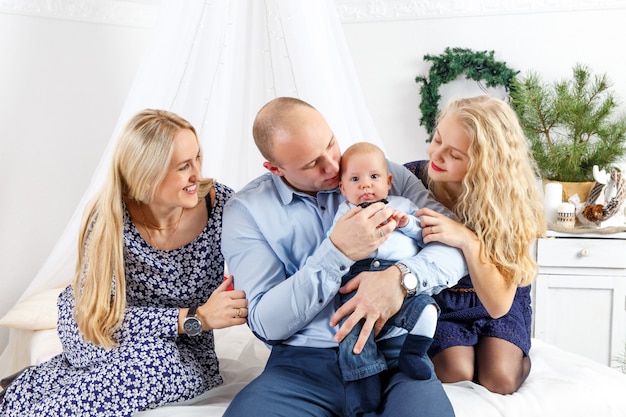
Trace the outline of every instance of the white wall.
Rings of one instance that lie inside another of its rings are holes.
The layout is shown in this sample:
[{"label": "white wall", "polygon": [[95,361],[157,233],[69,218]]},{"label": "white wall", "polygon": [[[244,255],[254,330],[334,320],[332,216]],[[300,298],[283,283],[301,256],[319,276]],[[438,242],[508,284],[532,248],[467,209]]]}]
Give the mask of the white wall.
[{"label": "white wall", "polygon": [[[0,13],[0,315],[4,314],[16,301],[42,264],[73,213],[89,182],[104,147],[110,138],[150,33],[150,29]],[[0,349],[4,348],[8,330],[0,327]]]},{"label": "white wall", "polygon": [[[626,101],[626,59],[621,45],[626,21],[626,1],[621,9],[613,9],[551,12],[539,10],[532,12],[478,16],[428,18],[417,20],[399,20],[344,24],[344,30],[364,93],[365,99],[383,142],[388,143],[387,152],[391,159],[402,161],[426,157],[426,131],[419,123],[420,86],[414,81],[416,76],[428,74],[430,63],[423,60],[424,54],[439,55],[447,47],[457,47],[495,51],[495,59],[506,62],[510,68],[520,70],[522,76],[529,70],[537,71],[549,81],[571,76],[571,67],[577,62],[588,64],[597,73],[607,72],[622,102]],[[443,85],[441,104],[459,92],[458,87],[464,89],[479,91],[473,83],[470,87],[456,82]]]},{"label": "white wall", "polygon": [[[12,306],[43,263],[81,198],[113,129],[150,34],[150,18],[125,20],[118,13],[93,19],[77,16],[69,9],[59,18],[57,8],[77,2],[30,1],[8,3],[42,6],[21,14],[0,5],[0,209],[0,316]],[[519,70],[535,69],[549,79],[568,76],[574,62],[589,63],[595,71],[608,73],[622,99],[626,101],[626,60],[621,56],[620,45],[626,20],[626,0],[580,1],[576,5],[587,5],[585,11],[572,11],[568,2],[511,1],[499,6],[488,0],[460,3],[453,0],[440,0],[436,10],[421,8],[414,2],[336,0],[342,17],[346,36],[369,109],[390,157],[399,162],[426,157],[426,132],[419,124],[419,86],[414,82],[415,76],[428,73],[428,64],[421,59],[426,54],[439,54],[447,46],[496,51],[496,58]],[[148,1],[129,0],[129,14],[151,7]],[[466,91],[466,87],[452,82],[444,91],[446,97],[454,95],[458,87]],[[0,328],[0,350],[5,346],[7,331]],[[84,3],[117,4],[121,1],[91,0]],[[399,4],[405,5],[404,9],[393,9]]]}]

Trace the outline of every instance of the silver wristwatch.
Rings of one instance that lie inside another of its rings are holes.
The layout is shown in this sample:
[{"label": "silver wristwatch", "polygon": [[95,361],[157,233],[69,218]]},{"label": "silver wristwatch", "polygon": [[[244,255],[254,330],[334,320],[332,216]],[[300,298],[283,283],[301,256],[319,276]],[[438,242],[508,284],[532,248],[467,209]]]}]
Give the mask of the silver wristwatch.
[{"label": "silver wristwatch", "polygon": [[190,336],[196,336],[202,333],[202,324],[199,318],[197,317],[196,312],[197,307],[194,306],[189,309],[187,316],[184,321],[183,328],[186,334]]},{"label": "silver wristwatch", "polygon": [[415,295],[418,283],[417,278],[405,264],[399,262],[394,264],[400,269],[402,275],[401,278],[401,284],[405,291],[407,297]]}]

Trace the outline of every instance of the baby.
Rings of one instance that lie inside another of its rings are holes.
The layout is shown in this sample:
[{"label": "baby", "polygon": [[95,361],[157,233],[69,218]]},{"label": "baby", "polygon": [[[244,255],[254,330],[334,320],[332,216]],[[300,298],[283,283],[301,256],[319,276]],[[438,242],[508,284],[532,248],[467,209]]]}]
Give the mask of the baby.
[{"label": "baby", "polygon": [[[371,143],[359,142],[349,147],[341,157],[340,189],[346,201],[341,204],[335,217],[335,221],[349,210],[357,206],[363,207],[381,201],[395,209],[392,218],[399,224],[383,244],[366,259],[356,262],[342,280],[342,286],[362,271],[381,270],[396,265],[403,273],[409,269],[400,261],[415,256],[423,246],[422,231],[417,218],[412,215],[419,207],[404,197],[388,196],[393,178],[388,172],[386,159],[381,149]],[[414,379],[427,379],[431,377],[431,368],[426,355],[435,331],[438,314],[438,308],[433,298],[424,294],[415,295],[415,285],[411,288],[406,287],[407,296],[399,312],[390,318],[379,334],[379,338],[399,328],[405,328],[409,333],[402,347],[398,360],[398,366],[403,373]],[[380,373],[387,368],[387,362],[372,334],[359,354],[353,353],[353,347],[363,326],[359,322],[339,345],[339,362],[344,380],[355,382],[348,385],[348,414],[354,414],[376,410],[381,394]],[[340,305],[344,303],[355,294],[339,294]]]}]

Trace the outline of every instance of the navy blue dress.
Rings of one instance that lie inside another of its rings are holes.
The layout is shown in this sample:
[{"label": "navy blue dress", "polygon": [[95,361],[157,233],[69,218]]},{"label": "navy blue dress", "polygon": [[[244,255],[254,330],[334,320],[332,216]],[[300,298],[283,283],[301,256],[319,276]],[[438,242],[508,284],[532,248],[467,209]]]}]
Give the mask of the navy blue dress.
[{"label": "navy blue dress", "polygon": [[169,251],[156,250],[145,242],[126,213],[123,225],[125,266],[127,290],[127,307],[122,326],[115,334],[120,346],[112,349],[106,349],[84,341],[72,316],[74,303],[71,285],[60,294],[58,301],[58,331],[63,347],[63,352],[49,360],[24,372],[9,388],[0,407],[0,416],[131,416],[134,412],[192,398],[222,383],[214,347],[213,331],[207,331],[196,337],[178,334],[178,308],[203,304],[218,285],[223,281],[224,261],[221,251],[222,217],[223,206],[232,194],[232,189],[216,183],[216,201],[213,208],[208,195],[209,220],[205,228],[195,240],[180,248]]}]

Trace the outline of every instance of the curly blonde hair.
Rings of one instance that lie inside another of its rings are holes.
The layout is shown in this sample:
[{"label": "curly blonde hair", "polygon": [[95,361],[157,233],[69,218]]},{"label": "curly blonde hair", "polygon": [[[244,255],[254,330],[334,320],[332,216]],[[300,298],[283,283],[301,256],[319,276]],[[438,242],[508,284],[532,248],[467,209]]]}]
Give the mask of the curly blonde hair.
[{"label": "curly blonde hair", "polygon": [[[172,155],[174,138],[180,129],[190,129],[196,136],[196,132],[191,124],[177,115],[168,111],[147,109],[140,112],[131,119],[121,133],[113,155],[112,165],[106,182],[99,193],[86,208],[79,233],[78,258],[73,286],[75,301],[74,315],[80,331],[86,341],[108,348],[118,345],[112,334],[121,324],[126,306],[126,295],[123,248],[124,197],[146,204],[151,202],[158,186],[165,176]],[[214,183],[212,179],[205,179],[199,183],[199,203],[209,193]]]},{"label": "curly blonde hair", "polygon": [[[481,245],[483,261],[489,261],[496,266],[507,282],[522,286],[530,285],[536,276],[537,265],[530,251],[535,240],[546,232],[542,198],[537,182],[537,168],[516,114],[508,104],[500,99],[487,95],[450,101],[438,117],[438,122],[445,117],[452,117],[461,124],[469,139],[468,155],[469,159],[467,172],[462,181],[462,191],[453,202],[452,210],[464,225],[475,232]],[[435,197],[439,198],[438,193],[441,189],[432,183]]]}]

